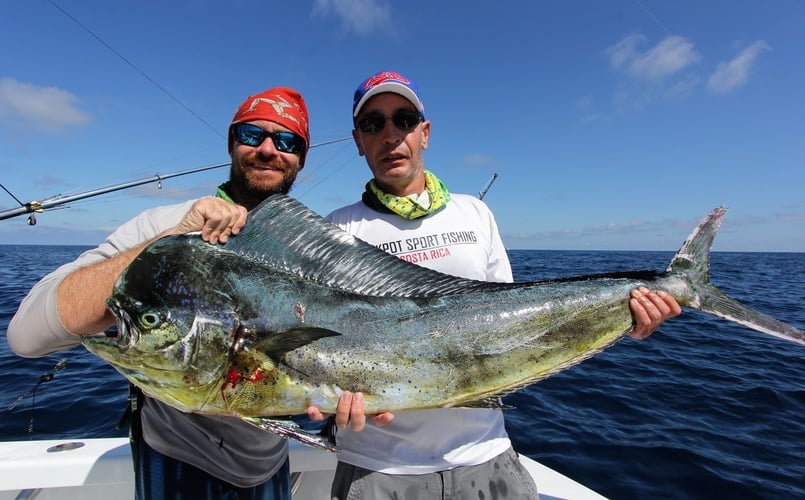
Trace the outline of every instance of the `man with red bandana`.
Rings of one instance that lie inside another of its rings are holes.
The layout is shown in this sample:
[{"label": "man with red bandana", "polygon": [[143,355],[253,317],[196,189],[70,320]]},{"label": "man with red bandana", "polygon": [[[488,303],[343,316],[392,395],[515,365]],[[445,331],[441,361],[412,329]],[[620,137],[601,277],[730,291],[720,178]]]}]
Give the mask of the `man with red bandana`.
[{"label": "man with red bandana", "polygon": [[[229,127],[228,148],[232,161],[229,181],[218,187],[217,195],[148,210],[121,226],[98,247],[82,254],[75,261],[62,266],[35,285],[23,301],[8,328],[8,344],[19,356],[38,357],[78,345],[81,336],[104,332],[115,320],[105,305],[116,279],[145,246],[162,236],[201,231],[201,238],[211,243],[225,242],[244,226],[247,212],[271,194],[288,192],[303,165],[309,145],[308,115],[305,103],[300,94],[289,88],[273,88],[248,98],[238,108]],[[184,413],[156,400],[141,395],[131,418],[132,453],[135,459],[135,497],[141,499],[176,498],[224,498],[285,500],[291,498],[287,440],[234,418]]]}]

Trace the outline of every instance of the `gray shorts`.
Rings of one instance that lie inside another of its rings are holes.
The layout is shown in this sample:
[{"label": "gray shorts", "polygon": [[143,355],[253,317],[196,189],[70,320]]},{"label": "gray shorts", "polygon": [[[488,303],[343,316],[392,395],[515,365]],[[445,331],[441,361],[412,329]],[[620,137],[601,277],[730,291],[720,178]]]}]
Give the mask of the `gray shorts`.
[{"label": "gray shorts", "polygon": [[420,475],[389,475],[354,466],[343,462],[338,463],[331,491],[331,500],[348,500],[369,499],[374,500],[397,499],[413,500],[426,499],[441,500],[494,499],[498,498],[531,500],[539,498],[536,486],[532,478],[522,465],[513,449],[509,448],[506,452],[485,463],[475,466],[459,467],[446,471]]}]

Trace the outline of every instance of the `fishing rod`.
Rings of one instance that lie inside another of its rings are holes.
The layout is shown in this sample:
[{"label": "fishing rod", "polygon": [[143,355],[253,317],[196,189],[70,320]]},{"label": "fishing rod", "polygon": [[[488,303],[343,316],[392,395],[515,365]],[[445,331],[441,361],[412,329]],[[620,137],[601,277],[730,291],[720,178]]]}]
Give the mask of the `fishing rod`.
[{"label": "fishing rod", "polygon": [[[26,203],[22,202],[0,183],[2,188],[21,205],[17,208],[0,211],[0,221],[13,217],[29,213],[28,225],[36,225],[35,213],[41,213],[48,209],[55,208],[70,202],[84,199],[145,184],[157,182],[160,190],[163,180],[219,168],[230,166],[231,161],[217,164],[166,174],[159,174],[138,180],[108,186],[68,196],[54,196],[41,201],[35,200]],[[346,137],[315,144],[310,146],[310,149],[351,139],[352,137]]]},{"label": "fishing rod", "polygon": [[[228,162],[166,174],[160,174],[150,177],[134,181],[113,185],[92,190],[69,196],[57,196],[45,199],[41,201],[34,200],[27,203],[22,203],[14,197],[21,206],[16,208],[7,210],[0,212],[0,221],[20,215],[27,214],[32,214],[29,218],[29,225],[35,225],[36,221],[34,213],[41,213],[45,210],[63,205],[70,202],[100,195],[149,183],[158,182],[160,190],[162,180],[204,171],[231,165],[231,162]],[[3,190],[9,191],[3,186]]]},{"label": "fishing rod", "polygon": [[494,181],[497,179],[498,175],[497,173],[494,173],[492,177],[488,182],[484,188],[478,193],[479,199],[483,199],[487,192],[491,187]]}]

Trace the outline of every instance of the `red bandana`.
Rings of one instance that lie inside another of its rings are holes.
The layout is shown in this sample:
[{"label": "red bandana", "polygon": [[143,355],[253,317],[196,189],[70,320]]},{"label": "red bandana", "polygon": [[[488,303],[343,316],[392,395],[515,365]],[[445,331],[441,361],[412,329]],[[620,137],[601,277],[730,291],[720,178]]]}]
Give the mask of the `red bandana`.
[{"label": "red bandana", "polygon": [[293,89],[279,87],[266,90],[261,93],[248,97],[240,106],[234,115],[230,129],[228,141],[228,150],[232,151],[232,142],[231,126],[237,123],[259,120],[267,120],[278,124],[297,134],[305,139],[306,148],[309,148],[310,143],[308,111],[301,95]]}]

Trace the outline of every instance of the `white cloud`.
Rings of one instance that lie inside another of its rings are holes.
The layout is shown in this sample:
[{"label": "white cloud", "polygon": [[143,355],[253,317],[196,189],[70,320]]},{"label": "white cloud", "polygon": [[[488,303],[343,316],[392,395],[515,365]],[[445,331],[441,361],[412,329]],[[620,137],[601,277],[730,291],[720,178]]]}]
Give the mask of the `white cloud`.
[{"label": "white cloud", "polygon": [[649,229],[646,222],[639,220],[632,220],[625,223],[613,222],[609,222],[604,225],[592,226],[588,226],[583,229],[581,233],[588,234],[619,234],[640,232],[644,232]]},{"label": "white cloud", "polygon": [[622,71],[632,77],[643,80],[662,80],[678,73],[701,59],[700,55],[696,50],[693,43],[684,37],[672,35],[667,37],[654,46],[643,52],[639,52],[638,45],[645,41],[645,37],[638,35],[630,35],[614,45],[606,49],[612,67]]},{"label": "white cloud", "polygon": [[800,212],[798,213],[777,213],[773,215],[775,220],[782,222],[805,222],[805,212]]},{"label": "white cloud", "polygon": [[712,92],[719,94],[727,93],[741,86],[746,83],[752,68],[761,52],[765,50],[771,50],[771,48],[764,40],[759,40],[754,43],[740,52],[736,57],[729,61],[720,63],[717,67],[715,72],[710,76],[707,85]]},{"label": "white cloud", "polygon": [[625,76],[618,84],[613,95],[613,101],[618,111],[643,108],[650,103],[659,99],[667,100],[681,97],[691,93],[701,80],[691,71],[691,67],[700,61],[702,57],[696,49],[694,43],[686,38],[674,35],[667,36],[652,47],[642,48],[646,41],[645,36],[634,34],[626,37],[606,49],[612,68]]},{"label": "white cloud", "polygon": [[381,28],[389,26],[391,10],[390,4],[383,4],[375,0],[315,0],[313,15],[326,15],[332,12],[341,19],[346,28],[358,34],[367,34]]},{"label": "white cloud", "polygon": [[493,157],[479,153],[472,153],[465,155],[464,159],[466,163],[476,165],[482,165],[492,163],[498,163]]},{"label": "white cloud", "polygon": [[687,76],[668,85],[664,90],[662,96],[666,99],[670,100],[680,96],[684,96],[689,94],[697,87],[701,84],[701,78],[694,76]]},{"label": "white cloud", "polygon": [[628,62],[636,57],[636,45],[646,38],[640,35],[631,35],[626,37],[614,45],[607,48],[605,52],[610,56],[610,62],[612,67],[616,69],[620,69],[628,63]]},{"label": "white cloud", "polygon": [[90,122],[90,115],[79,107],[78,98],[69,92],[53,87],[38,87],[32,84],[19,82],[11,78],[0,78],[0,122],[50,132],[56,132],[71,127],[84,124]]}]

